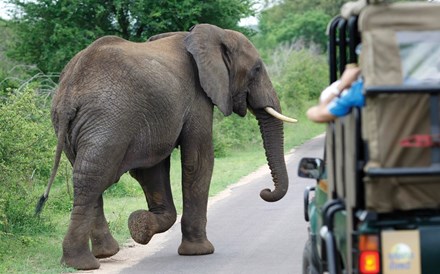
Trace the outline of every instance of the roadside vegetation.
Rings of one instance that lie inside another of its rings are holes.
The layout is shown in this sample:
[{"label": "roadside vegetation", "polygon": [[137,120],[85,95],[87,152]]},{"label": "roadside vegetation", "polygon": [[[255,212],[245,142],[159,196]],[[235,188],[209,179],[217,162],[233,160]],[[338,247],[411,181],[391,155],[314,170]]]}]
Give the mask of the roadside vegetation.
[{"label": "roadside vegetation", "polygon": [[[138,1],[107,1],[112,8],[107,9],[96,1],[69,1],[65,6],[59,1],[28,1],[10,0],[25,11],[25,15],[19,15],[8,21],[0,20],[0,60],[0,273],[59,273],[73,270],[62,267],[59,263],[61,256],[61,243],[69,222],[73,194],[70,162],[63,158],[48,201],[40,217],[34,217],[35,206],[45,188],[52,167],[56,141],[50,118],[51,97],[57,86],[57,79],[62,68],[73,55],[99,36],[106,34],[117,35],[140,42],[155,33],[187,29],[192,25],[201,22],[213,23],[222,27],[240,30],[247,34],[259,50],[264,59],[281,102],[284,113],[299,120],[298,124],[285,124],[285,153],[325,130],[322,126],[309,122],[305,117],[305,109],[316,102],[321,90],[328,82],[327,61],[325,53],[325,28],[329,19],[334,16],[343,1],[331,0],[317,0],[285,1],[280,4],[266,7],[259,16],[259,25],[249,29],[238,25],[239,20],[254,13],[252,5],[255,1],[197,1],[189,0],[168,2],[169,7],[152,7],[146,15],[146,6],[129,4]],[[215,164],[210,193],[213,196],[266,163],[262,142],[257,122],[251,112],[244,118],[233,115],[226,117],[216,110],[214,124]],[[105,210],[111,229],[121,246],[130,239],[126,220],[132,211],[147,207],[141,187],[126,173],[118,183],[107,190],[104,195]],[[172,189],[176,206],[181,214],[180,155],[177,148],[172,156]],[[93,18],[93,23],[83,18]],[[80,7],[88,7],[83,13]]]}]

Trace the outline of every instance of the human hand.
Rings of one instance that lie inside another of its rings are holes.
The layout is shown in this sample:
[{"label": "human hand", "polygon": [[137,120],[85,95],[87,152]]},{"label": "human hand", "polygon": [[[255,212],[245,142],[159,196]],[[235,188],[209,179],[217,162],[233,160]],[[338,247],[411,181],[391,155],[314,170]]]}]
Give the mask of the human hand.
[{"label": "human hand", "polygon": [[359,67],[358,67],[354,64],[348,64],[345,69],[342,75],[341,76],[340,81],[341,81],[339,85],[338,86],[338,90],[342,91],[343,90],[349,88],[353,82],[357,79],[361,71]]}]

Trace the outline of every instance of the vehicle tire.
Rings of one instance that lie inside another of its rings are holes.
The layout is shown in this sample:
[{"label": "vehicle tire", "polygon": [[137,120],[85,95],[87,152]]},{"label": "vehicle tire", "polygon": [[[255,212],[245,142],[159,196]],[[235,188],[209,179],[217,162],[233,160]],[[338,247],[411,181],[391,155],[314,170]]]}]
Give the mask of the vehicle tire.
[{"label": "vehicle tire", "polygon": [[308,239],[305,245],[303,252],[302,272],[302,274],[319,274],[319,272],[316,267],[313,263],[312,257],[313,257],[312,251],[312,247],[310,239]]}]

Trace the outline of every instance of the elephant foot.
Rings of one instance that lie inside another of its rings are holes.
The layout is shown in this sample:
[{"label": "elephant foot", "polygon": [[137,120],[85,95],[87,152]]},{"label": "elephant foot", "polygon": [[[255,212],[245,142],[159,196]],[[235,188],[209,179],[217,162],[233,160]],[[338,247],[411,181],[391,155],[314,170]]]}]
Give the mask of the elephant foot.
[{"label": "elephant foot", "polygon": [[158,225],[156,220],[156,216],[152,213],[148,211],[144,210],[138,210],[130,214],[128,221],[128,225],[131,236],[133,240],[140,244],[147,244],[151,239],[158,229]]},{"label": "elephant foot", "polygon": [[210,241],[206,239],[204,240],[195,242],[191,242],[187,240],[182,240],[182,242],[178,249],[178,254],[181,255],[206,255],[214,253],[214,247]]},{"label": "elephant foot", "polygon": [[92,246],[92,251],[93,255],[97,258],[105,258],[110,257],[114,255],[119,252],[119,247],[118,243],[113,237],[111,234],[104,234],[106,235],[101,235],[95,236],[91,238]]},{"label": "elephant foot", "polygon": [[88,270],[97,269],[101,266],[100,265],[99,261],[94,257],[90,251],[82,253],[78,253],[74,256],[64,251],[64,252],[63,256],[61,260],[61,264],[74,268],[78,270]]},{"label": "elephant foot", "polygon": [[174,223],[176,219],[176,213],[166,213],[156,214],[149,211],[143,210],[138,210],[130,214],[128,221],[128,225],[132,239],[137,242],[144,245],[148,243],[155,234],[167,231]]}]

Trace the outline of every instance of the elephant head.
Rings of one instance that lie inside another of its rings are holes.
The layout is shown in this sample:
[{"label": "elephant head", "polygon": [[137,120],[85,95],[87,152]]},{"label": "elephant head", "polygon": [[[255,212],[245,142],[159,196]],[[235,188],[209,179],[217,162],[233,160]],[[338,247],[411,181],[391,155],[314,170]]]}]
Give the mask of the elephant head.
[{"label": "elephant head", "polygon": [[283,124],[280,119],[291,122],[296,122],[296,120],[286,117],[281,114],[280,104],[265,67],[256,49],[244,35],[235,31],[222,29],[212,25],[202,24],[193,27],[185,40],[185,47],[192,55],[197,66],[200,83],[207,95],[226,117],[234,112],[242,117],[246,115],[248,109],[255,115],[259,123],[268,162],[275,186],[275,190],[265,189],[261,191],[260,196],[266,201],[276,201],[280,199],[286,194],[288,187],[288,178],[284,158],[283,131]]}]

